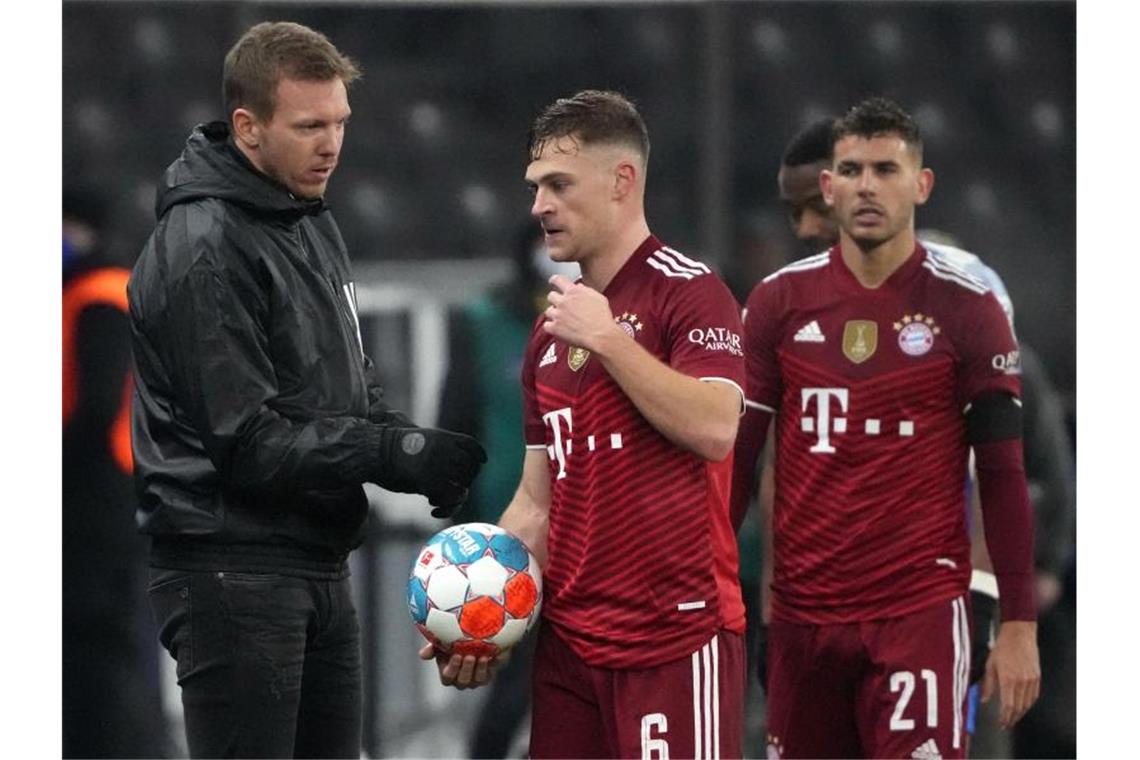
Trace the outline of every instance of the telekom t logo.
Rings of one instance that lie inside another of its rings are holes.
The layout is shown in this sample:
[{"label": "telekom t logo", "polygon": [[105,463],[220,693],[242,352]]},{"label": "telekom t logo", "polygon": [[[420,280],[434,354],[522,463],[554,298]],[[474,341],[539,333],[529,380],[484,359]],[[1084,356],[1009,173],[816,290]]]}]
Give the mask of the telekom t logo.
[{"label": "telekom t logo", "polygon": [[556,459],[560,468],[556,479],[563,479],[566,475],[567,444],[572,433],[572,424],[571,407],[554,410],[543,415],[543,419],[547,426],[552,430],[554,442],[552,447],[548,447],[551,457]]},{"label": "telekom t logo", "polygon": [[[811,402],[815,401],[815,415],[801,417],[801,431],[808,433],[816,433],[817,439],[814,445],[808,450],[812,453],[835,453],[836,449],[831,444],[831,433],[848,433],[848,419],[844,416],[837,416],[848,412],[849,402],[849,390],[842,388],[802,388],[801,392],[802,410],[808,415]],[[889,434],[882,419],[874,418],[866,418],[863,422],[863,432],[868,436],[874,437]],[[914,437],[916,425],[913,420],[897,419],[897,429],[893,427],[895,420],[890,421],[890,430],[897,431],[897,436],[905,438]],[[839,404],[838,414],[833,417],[831,403],[834,398]]]},{"label": "telekom t logo", "polygon": [[840,412],[845,414],[848,409],[849,389],[835,388],[801,388],[802,409],[806,414],[813,398],[816,406],[815,417],[806,416],[801,418],[801,429],[805,432],[816,432],[818,441],[809,449],[813,453],[833,453],[837,450],[830,443],[830,432],[843,433],[847,431],[847,418],[838,416],[831,418],[831,398],[839,400]]},{"label": "telekom t logo", "polygon": [[[569,406],[543,414],[544,423],[551,429],[553,436],[553,444],[546,447],[549,458],[558,463],[558,473],[555,480],[565,478],[567,473],[567,460],[574,450],[572,410]],[[578,442],[580,448],[584,444],[586,452],[592,452],[606,450],[605,441],[608,434],[609,445],[608,450],[619,450],[624,447],[623,436],[621,432],[606,434],[580,436]]]}]

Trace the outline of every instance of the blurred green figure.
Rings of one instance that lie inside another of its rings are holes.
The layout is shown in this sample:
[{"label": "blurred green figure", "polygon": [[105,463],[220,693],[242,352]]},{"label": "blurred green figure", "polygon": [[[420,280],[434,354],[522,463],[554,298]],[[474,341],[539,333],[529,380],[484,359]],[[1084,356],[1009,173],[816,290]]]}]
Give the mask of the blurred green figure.
[{"label": "blurred green figure", "polygon": [[[466,505],[454,516],[455,521],[496,523],[515,492],[521,476],[524,446],[520,376],[524,352],[535,320],[547,306],[548,279],[558,273],[576,280],[579,276],[578,265],[553,263],[546,252],[541,227],[531,219],[517,231],[512,257],[512,278],[453,313],[450,323],[449,366],[441,400],[439,426],[479,437],[489,457],[471,488]],[[533,632],[515,647],[508,662],[496,675],[470,737],[469,756],[473,758],[506,758],[530,706],[530,674],[535,636]]]}]

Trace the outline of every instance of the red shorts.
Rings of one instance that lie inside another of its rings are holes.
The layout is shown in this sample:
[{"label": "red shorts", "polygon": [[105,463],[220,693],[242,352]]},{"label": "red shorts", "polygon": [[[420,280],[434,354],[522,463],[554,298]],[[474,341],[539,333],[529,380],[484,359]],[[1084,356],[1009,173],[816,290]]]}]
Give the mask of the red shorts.
[{"label": "red shorts", "polygon": [[768,757],[964,758],[966,749],[965,712],[969,666],[970,618],[967,596],[946,601],[902,617],[851,624],[811,625],[772,621],[768,636]]},{"label": "red shorts", "polygon": [[663,760],[670,758],[738,758],[742,756],[743,707],[746,676],[743,636],[723,630],[692,655],[654,667],[642,669],[614,669],[589,666],[544,622],[539,631],[532,678],[533,692],[530,758],[635,758]]}]

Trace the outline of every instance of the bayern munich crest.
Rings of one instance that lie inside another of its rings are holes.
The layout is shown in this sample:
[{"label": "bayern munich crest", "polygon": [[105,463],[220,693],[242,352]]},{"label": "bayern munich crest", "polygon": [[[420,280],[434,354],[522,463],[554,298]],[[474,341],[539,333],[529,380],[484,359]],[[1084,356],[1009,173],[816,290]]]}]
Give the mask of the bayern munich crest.
[{"label": "bayern munich crest", "polygon": [[643,325],[639,320],[636,313],[623,312],[620,316],[615,316],[615,322],[632,338],[636,339],[637,333],[643,330]]},{"label": "bayern munich crest", "polygon": [[926,354],[933,347],[934,339],[940,332],[940,327],[936,325],[934,318],[920,313],[912,315],[906,314],[898,321],[893,323],[893,327],[898,333],[898,343],[901,350],[908,355],[917,357]]}]

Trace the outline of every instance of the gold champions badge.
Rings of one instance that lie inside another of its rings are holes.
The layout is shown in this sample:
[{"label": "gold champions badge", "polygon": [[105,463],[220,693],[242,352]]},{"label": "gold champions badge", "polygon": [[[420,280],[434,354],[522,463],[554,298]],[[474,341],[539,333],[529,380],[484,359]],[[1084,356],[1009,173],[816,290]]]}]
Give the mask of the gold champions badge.
[{"label": "gold champions badge", "polygon": [[843,353],[848,359],[857,364],[864,362],[874,354],[878,345],[878,327],[876,322],[868,320],[850,320],[845,323],[842,343]]},{"label": "gold champions badge", "polygon": [[578,347],[570,347],[568,353],[568,364],[572,371],[578,371],[588,361],[590,354],[589,350]]}]

